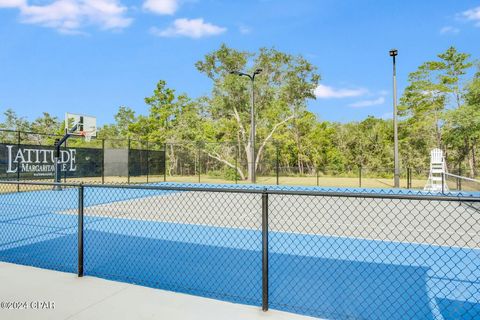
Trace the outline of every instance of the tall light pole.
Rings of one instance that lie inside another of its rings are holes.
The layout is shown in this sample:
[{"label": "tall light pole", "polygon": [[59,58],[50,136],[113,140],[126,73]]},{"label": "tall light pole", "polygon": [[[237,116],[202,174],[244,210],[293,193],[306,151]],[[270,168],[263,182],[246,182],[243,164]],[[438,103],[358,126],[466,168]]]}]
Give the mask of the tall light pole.
[{"label": "tall light pole", "polygon": [[251,111],[250,109],[251,117],[251,121],[250,144],[250,151],[251,159],[249,159],[249,175],[251,183],[256,183],[255,147],[255,137],[256,133],[255,124],[255,90],[254,84],[256,75],[260,74],[264,70],[258,68],[251,74],[249,74],[237,71],[230,71],[230,73],[235,75],[248,77],[251,81]]},{"label": "tall light pole", "polygon": [[396,72],[396,57],[398,54],[398,50],[393,49],[388,52],[393,59],[393,113],[394,135],[394,187],[399,189],[400,185],[400,176],[399,163],[398,140],[398,133],[397,110],[397,95]]}]

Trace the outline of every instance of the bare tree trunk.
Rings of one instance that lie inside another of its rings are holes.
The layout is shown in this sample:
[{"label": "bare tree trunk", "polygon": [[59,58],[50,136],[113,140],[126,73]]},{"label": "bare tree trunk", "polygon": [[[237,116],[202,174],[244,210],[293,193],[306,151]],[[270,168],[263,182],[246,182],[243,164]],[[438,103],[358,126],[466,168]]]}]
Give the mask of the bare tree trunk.
[{"label": "bare tree trunk", "polygon": [[[293,119],[293,116],[289,116],[284,120],[274,125],[272,129],[265,139],[264,139],[259,148],[256,157],[256,168],[258,167],[258,163],[260,159],[263,154],[264,149],[269,140],[270,140],[275,132],[278,128],[286,123],[292,119]],[[251,149],[247,147],[246,150],[248,156],[248,150]]]},{"label": "bare tree trunk", "polygon": [[436,137],[437,147],[439,148],[443,147],[441,145],[441,135],[439,126],[438,111],[435,109],[434,115],[435,119],[435,129]]},{"label": "bare tree trunk", "polygon": [[474,165],[473,160],[471,154],[472,156],[471,150],[474,148],[471,148],[467,140],[466,143],[467,153],[466,151],[467,160],[469,167],[469,173],[470,177],[474,177]]},{"label": "bare tree trunk", "polygon": [[229,161],[223,158],[217,153],[211,152],[207,152],[207,155],[212,158],[221,162],[225,164],[231,168],[236,169],[238,174],[239,174],[241,179],[244,180],[246,180],[246,176],[245,175],[239,166],[235,167],[236,166]]}]

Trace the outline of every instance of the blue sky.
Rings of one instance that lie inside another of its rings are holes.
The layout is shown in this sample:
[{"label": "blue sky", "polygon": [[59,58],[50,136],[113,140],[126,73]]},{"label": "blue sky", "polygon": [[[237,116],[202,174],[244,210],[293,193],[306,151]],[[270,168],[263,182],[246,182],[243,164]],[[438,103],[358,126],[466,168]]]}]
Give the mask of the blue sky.
[{"label": "blue sky", "polygon": [[263,46],[276,48],[294,54],[301,54],[317,66],[322,77],[321,85],[316,91],[318,99],[309,104],[309,109],[319,115],[320,119],[339,121],[361,120],[367,116],[390,117],[392,108],[391,85],[391,59],[387,52],[393,47],[398,48],[398,79],[400,93],[405,86],[408,74],[420,64],[453,45],[476,58],[480,58],[480,1],[454,0],[394,1],[274,0],[29,0],[0,0],[0,111],[10,108],[32,120],[45,111],[62,118],[65,111],[97,115],[100,124],[112,122],[114,114],[120,105],[127,105],[139,113],[148,112],[142,98],[150,95],[157,81],[162,79],[179,92],[185,92],[194,97],[210,93],[211,82],[194,68],[194,63],[223,43],[242,50],[255,50]]}]

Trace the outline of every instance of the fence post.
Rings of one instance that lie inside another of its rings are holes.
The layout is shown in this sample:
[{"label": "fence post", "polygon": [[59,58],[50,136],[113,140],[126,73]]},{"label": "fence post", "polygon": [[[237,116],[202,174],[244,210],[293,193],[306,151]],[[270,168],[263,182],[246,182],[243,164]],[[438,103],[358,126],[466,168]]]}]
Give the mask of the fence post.
[{"label": "fence post", "polygon": [[149,144],[147,139],[146,143],[147,159],[147,170],[146,179],[148,184],[149,182],[149,173],[150,165],[149,167],[150,161]]},{"label": "fence post", "polygon": [[410,181],[409,179],[410,188],[413,188],[413,176],[412,172],[413,172],[412,168],[410,168],[410,172],[409,177]]},{"label": "fence post", "polygon": [[[19,131],[17,131],[17,148],[20,149],[21,139],[21,132]],[[17,181],[20,181],[20,166],[21,162],[18,162],[17,165]],[[17,192],[21,191],[20,190],[20,186],[21,185],[17,184]]]},{"label": "fence post", "polygon": [[279,163],[279,149],[277,144],[276,146],[276,185],[279,185],[279,168],[280,170]]},{"label": "fence post", "polygon": [[358,175],[359,173],[359,186],[361,189],[362,185],[362,166],[360,164],[358,171],[359,169]]},{"label": "fence post", "polygon": [[105,184],[105,139],[102,139],[102,174],[101,178],[102,180],[102,184]]},{"label": "fence post", "polygon": [[410,169],[408,166],[407,171],[407,175],[406,180],[407,178],[407,182],[406,186],[408,190],[409,189],[411,188],[410,185]]},{"label": "fence post", "polygon": [[442,189],[442,194],[444,194],[445,178],[445,173],[442,172],[442,179],[441,183],[442,181],[442,186],[441,191]]},{"label": "fence post", "polygon": [[268,249],[268,194],[266,190],[262,194],[262,311],[268,311],[269,305],[269,300],[268,302],[269,294],[268,292],[269,288],[268,269],[269,265],[268,260],[269,256]]},{"label": "fence post", "polygon": [[167,166],[167,143],[165,143],[164,146],[164,182],[166,182]]},{"label": "fence post", "polygon": [[130,184],[130,155],[131,141],[129,137],[128,139],[128,144],[127,161],[127,184]]},{"label": "fence post", "polygon": [[411,167],[410,170],[410,189],[413,188],[413,171]]},{"label": "fence post", "polygon": [[[462,191],[462,182],[460,178],[458,178],[458,190],[461,191]],[[459,167],[458,174],[460,176],[462,176],[462,168],[461,163],[459,163]]]},{"label": "fence post", "polygon": [[78,189],[78,277],[83,277],[84,273],[84,237],[83,233],[84,229],[83,223],[84,217],[84,187],[81,182]]},{"label": "fence post", "polygon": [[[64,173],[64,183],[68,182],[67,181],[67,170],[65,170]],[[64,146],[64,150],[67,150],[67,140],[65,140]]]},{"label": "fence post", "polygon": [[201,181],[201,158],[200,160],[201,154],[201,150],[199,145],[198,147],[198,162],[197,166],[198,174],[198,183],[202,182]]}]

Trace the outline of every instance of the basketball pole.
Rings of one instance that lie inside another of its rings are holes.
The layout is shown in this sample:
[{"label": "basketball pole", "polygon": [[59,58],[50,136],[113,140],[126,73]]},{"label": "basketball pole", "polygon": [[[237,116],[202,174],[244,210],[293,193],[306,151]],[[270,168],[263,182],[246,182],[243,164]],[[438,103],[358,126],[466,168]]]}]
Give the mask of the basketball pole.
[{"label": "basketball pole", "polygon": [[65,134],[60,140],[55,142],[55,150],[54,165],[55,171],[54,182],[56,183],[53,188],[53,190],[57,191],[61,191],[62,189],[61,184],[60,186],[61,180],[61,170],[60,153],[60,149],[62,144],[67,141],[67,139],[73,134],[71,133],[77,131],[78,124],[75,124],[73,128],[65,133]]}]

